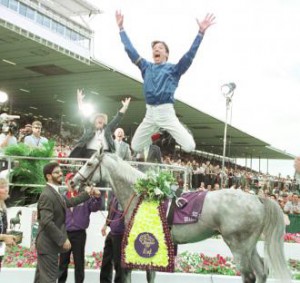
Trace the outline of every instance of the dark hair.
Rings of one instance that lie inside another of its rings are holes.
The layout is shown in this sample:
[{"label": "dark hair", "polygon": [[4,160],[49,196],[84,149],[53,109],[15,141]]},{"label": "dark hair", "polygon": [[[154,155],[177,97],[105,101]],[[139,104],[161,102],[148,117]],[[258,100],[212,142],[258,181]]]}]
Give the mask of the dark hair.
[{"label": "dark hair", "polygon": [[47,176],[45,175],[49,174],[53,174],[52,173],[55,168],[60,166],[59,163],[55,162],[49,162],[51,163],[46,164],[43,169],[43,174],[46,181],[48,181]]},{"label": "dark hair", "polygon": [[155,45],[159,43],[161,43],[165,48],[168,54],[169,54],[169,48],[167,44],[163,41],[155,40],[157,41],[153,41],[151,44],[151,46],[153,49]]}]

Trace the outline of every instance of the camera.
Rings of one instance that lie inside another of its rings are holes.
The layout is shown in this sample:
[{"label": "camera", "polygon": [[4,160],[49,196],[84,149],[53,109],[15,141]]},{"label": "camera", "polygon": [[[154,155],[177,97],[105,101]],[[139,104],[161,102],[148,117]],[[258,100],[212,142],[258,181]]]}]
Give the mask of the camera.
[{"label": "camera", "polygon": [[16,123],[14,122],[10,122],[7,124],[2,126],[2,132],[6,134],[10,134],[15,136],[18,132],[18,127]]},{"label": "camera", "polygon": [[2,132],[6,134],[16,135],[18,131],[18,127],[16,123],[12,120],[18,119],[21,117],[17,115],[9,115],[5,113],[2,113],[0,116],[0,124],[2,124]]}]

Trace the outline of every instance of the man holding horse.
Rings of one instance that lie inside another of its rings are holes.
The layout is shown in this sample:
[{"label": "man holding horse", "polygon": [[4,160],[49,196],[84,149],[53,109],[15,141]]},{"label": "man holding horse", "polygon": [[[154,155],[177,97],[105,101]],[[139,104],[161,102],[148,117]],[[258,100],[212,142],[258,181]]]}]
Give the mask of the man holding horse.
[{"label": "man holding horse", "polygon": [[65,200],[59,193],[59,187],[62,183],[63,174],[59,164],[55,162],[50,162],[43,167],[43,174],[47,184],[39,198],[37,208],[37,215],[39,226],[36,238],[37,262],[36,271],[34,281],[36,283],[56,283],[59,273],[58,261],[60,253],[68,251],[71,249],[71,244],[67,235],[65,222],[66,208],[69,207],[75,206],[87,200],[94,194],[94,190],[88,186],[79,196]]}]

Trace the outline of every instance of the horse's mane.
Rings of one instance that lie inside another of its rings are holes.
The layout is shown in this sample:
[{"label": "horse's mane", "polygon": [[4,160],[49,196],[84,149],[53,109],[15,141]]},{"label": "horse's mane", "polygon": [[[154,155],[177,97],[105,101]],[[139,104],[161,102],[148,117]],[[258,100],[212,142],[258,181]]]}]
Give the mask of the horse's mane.
[{"label": "horse's mane", "polygon": [[123,160],[115,154],[107,153],[105,153],[102,160],[102,166],[105,168],[109,169],[108,171],[112,172],[116,172],[116,175],[120,178],[132,184],[135,183],[138,178],[142,178],[145,177],[145,174],[138,170],[132,167],[128,162]]}]

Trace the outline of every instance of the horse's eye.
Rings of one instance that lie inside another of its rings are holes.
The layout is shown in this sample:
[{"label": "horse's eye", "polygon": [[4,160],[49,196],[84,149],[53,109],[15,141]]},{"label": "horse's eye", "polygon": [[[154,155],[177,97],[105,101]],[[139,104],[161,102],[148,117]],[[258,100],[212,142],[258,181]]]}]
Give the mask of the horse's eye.
[{"label": "horse's eye", "polygon": [[92,164],[93,163],[89,162],[88,161],[87,166],[91,167],[89,166],[92,166]]}]

